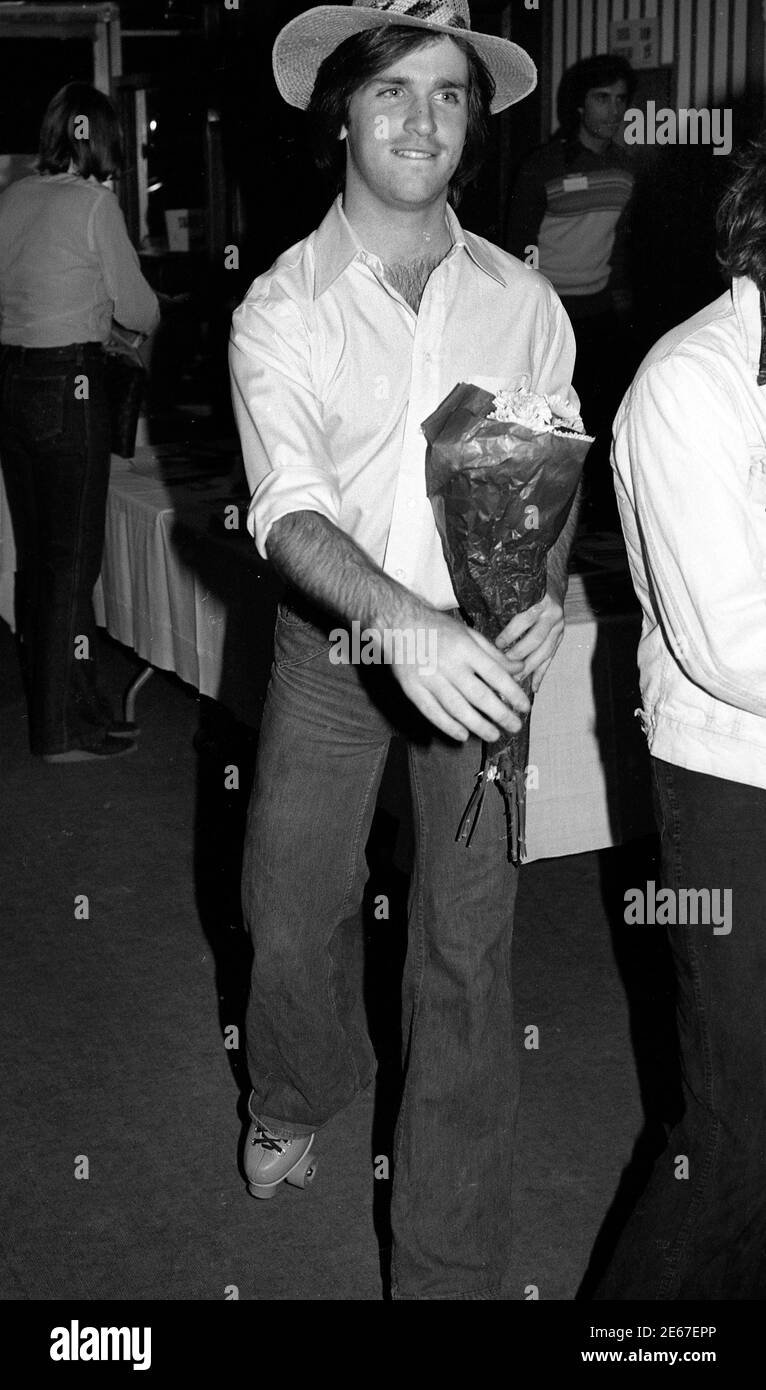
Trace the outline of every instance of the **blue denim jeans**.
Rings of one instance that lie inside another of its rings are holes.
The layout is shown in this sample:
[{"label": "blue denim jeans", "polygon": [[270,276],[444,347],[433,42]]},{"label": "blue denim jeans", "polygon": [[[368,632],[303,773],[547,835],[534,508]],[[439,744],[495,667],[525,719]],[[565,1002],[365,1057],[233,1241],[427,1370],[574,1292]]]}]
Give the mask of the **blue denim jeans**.
[{"label": "blue denim jeans", "polygon": [[327,630],[282,605],[277,622],[274,665],[264,715],[247,831],[242,902],[255,949],[247,1028],[252,1113],[286,1138],[319,1130],[373,1080],[375,1065],[363,1014],[361,905],[366,876],[365,849],[392,731],[407,732],[416,840],[416,868],[410,896],[408,949],[403,984],[404,1090],[392,1153],[392,1296],[403,1299],[495,1299],[510,1254],[512,1149],[519,1082],[511,998],[511,940],[517,871],[507,862],[503,800],[491,787],[470,849],[455,843],[455,834],[480,765],[481,743],[454,745],[424,723],[396,685],[386,666],[332,665]]},{"label": "blue denim jeans", "polygon": [[102,347],[94,343],[49,349],[0,348],[0,457],[14,530],[17,558],[15,603],[17,636],[29,707],[31,750],[38,754],[51,754],[100,743],[107,720],[95,677],[96,628],[91,596],[101,568],[110,457],[109,415],[104,388]]},{"label": "blue denim jeans", "polygon": [[[766,790],[682,769],[655,759],[653,763],[664,887],[730,890],[731,924],[667,926],[677,977],[677,1020],[685,1110],[655,1164],[646,1190],[622,1234],[608,1270],[595,1293],[596,1299],[721,1300],[763,1299],[766,1286]],[[663,928],[632,926],[624,930],[647,931]]]}]

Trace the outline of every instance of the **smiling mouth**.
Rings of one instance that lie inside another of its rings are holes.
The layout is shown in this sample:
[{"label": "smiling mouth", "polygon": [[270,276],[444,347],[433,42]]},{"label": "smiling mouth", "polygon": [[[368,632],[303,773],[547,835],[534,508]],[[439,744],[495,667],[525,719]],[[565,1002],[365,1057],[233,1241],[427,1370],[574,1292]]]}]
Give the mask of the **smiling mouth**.
[{"label": "smiling mouth", "polygon": [[393,152],[396,157],[408,159],[419,160],[433,159],[437,157],[436,153],[427,151],[408,149],[395,149]]}]

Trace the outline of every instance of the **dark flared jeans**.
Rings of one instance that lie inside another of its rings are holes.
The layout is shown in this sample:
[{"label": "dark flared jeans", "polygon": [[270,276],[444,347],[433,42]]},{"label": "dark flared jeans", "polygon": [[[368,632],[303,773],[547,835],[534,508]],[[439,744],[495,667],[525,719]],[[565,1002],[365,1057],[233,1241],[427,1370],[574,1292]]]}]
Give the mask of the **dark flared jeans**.
[{"label": "dark flared jeans", "polygon": [[403,1032],[406,1079],[392,1155],[393,1298],[403,1299],[495,1299],[509,1258],[511,1231],[511,1173],[518,1076],[511,998],[511,938],[517,873],[507,861],[502,797],[491,787],[470,849],[455,843],[455,834],[481,762],[481,744],[454,745],[416,717],[386,668],[332,665],[327,632],[283,607],[277,622],[275,660],[264,716],[249,816],[243,878],[243,905],[255,949],[247,1030],[253,1113],[286,1138],[319,1130],[372,1080],[375,1065],[363,1013],[361,904],[366,875],[365,849],[392,731],[407,722],[417,861],[410,900],[408,949],[403,982]]},{"label": "dark flared jeans", "polygon": [[15,604],[17,635],[29,708],[31,750],[37,754],[57,753],[101,743],[107,721],[95,678],[96,627],[91,596],[101,568],[110,459],[109,415],[104,388],[103,349],[96,343],[49,349],[0,348],[0,457],[13,524],[17,555]]},{"label": "dark flared jeans", "polygon": [[[654,759],[656,806],[661,836],[663,884],[677,893],[690,888],[710,890],[713,922],[667,926],[677,977],[677,1019],[685,1110],[654,1166],[646,1191],[623,1232],[609,1268],[596,1293],[597,1299],[752,1300],[766,1297],[766,793],[764,789],[689,771]],[[730,917],[725,916],[723,893],[729,890]],[[664,928],[633,925],[624,930],[647,931]]]}]

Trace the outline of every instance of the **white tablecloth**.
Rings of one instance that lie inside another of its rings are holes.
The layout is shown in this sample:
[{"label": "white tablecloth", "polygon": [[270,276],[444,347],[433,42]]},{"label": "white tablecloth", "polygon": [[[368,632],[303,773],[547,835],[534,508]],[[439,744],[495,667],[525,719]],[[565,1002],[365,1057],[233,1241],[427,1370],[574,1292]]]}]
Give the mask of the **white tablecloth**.
[{"label": "white tablecloth", "polygon": [[[95,597],[97,620],[115,638],[154,666],[174,672],[204,695],[221,700],[237,717],[255,723],[263,691],[264,652],[268,650],[270,610],[267,581],[255,565],[249,565],[241,535],[234,550],[223,527],[211,529],[209,542],[187,545],[182,524],[184,511],[197,500],[221,515],[230,497],[226,479],[199,478],[173,487],[158,476],[141,476],[125,461],[114,457],[108,505],[104,562]],[[633,711],[639,702],[635,658],[640,624],[636,610],[597,616],[587,592],[593,584],[574,574],[570,581],[565,638],[536,698],[531,727],[527,838],[529,860],[602,848],[651,830],[645,748]],[[0,616],[11,623],[14,555],[7,504],[0,484]],[[151,468],[149,449],[139,451],[137,466]]]},{"label": "white tablecloth", "polygon": [[175,490],[158,479],[136,475],[125,460],[113,459],[101,580],[101,609],[96,618],[116,638],[154,666],[175,672],[204,695],[217,697],[226,620],[226,607],[183,562],[174,543]]}]

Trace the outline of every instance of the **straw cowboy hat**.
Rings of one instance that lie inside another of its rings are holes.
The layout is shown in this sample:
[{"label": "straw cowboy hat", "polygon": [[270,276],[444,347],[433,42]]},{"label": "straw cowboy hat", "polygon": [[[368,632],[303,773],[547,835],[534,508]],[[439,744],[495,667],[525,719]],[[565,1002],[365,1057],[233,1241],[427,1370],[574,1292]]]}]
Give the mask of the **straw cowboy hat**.
[{"label": "straw cowboy hat", "polygon": [[468,0],[352,0],[351,5],[323,5],[298,15],[278,35],[273,52],[273,65],[276,82],[281,94],[289,104],[304,109],[308,106],[320,65],[343,41],[360,32],[392,25],[411,27],[450,37],[468,38],[494,78],[497,90],[491,110],[497,113],[527,96],[536,86],[537,74],[535,65],[523,49],[507,39],[471,31]]}]

